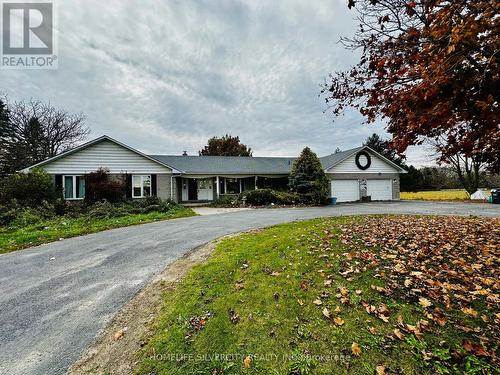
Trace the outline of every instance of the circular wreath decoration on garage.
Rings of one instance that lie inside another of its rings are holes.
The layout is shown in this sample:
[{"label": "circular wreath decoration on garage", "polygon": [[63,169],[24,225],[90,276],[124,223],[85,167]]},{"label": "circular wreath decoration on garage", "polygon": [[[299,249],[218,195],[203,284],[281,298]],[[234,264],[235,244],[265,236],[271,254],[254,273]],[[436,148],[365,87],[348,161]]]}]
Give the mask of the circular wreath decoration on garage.
[{"label": "circular wreath decoration on garage", "polygon": [[[371,164],[371,157],[368,152],[365,151],[361,151],[357,153],[355,158],[355,162],[357,166],[360,170],[365,170],[369,168]],[[364,156],[366,159],[366,163],[363,165],[361,164],[360,159],[361,156]]]}]

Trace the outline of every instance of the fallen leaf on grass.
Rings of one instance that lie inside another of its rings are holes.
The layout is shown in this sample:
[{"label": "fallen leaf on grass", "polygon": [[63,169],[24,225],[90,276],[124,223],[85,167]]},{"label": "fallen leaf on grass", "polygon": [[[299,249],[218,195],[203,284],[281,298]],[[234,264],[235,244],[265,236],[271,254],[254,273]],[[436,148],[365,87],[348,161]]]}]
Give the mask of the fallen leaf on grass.
[{"label": "fallen leaf on grass", "polygon": [[376,375],[384,375],[386,374],[385,369],[385,367],[383,366],[377,366],[375,370],[376,371]]},{"label": "fallen leaf on grass", "polygon": [[463,342],[463,346],[465,350],[477,356],[482,356],[487,357],[491,355],[486,351],[482,345],[474,343],[468,340],[467,340]]},{"label": "fallen leaf on grass", "polygon": [[466,307],[461,309],[463,313],[464,313],[471,316],[476,317],[478,316],[478,312],[475,310],[471,308]]},{"label": "fallen leaf on grass", "polygon": [[322,311],[322,313],[326,318],[330,318],[330,314],[329,310],[325,307]]},{"label": "fallen leaf on grass", "polygon": [[304,304],[304,301],[301,299],[297,299],[297,303],[301,306],[305,305]]},{"label": "fallen leaf on grass", "polygon": [[340,326],[344,324],[345,322],[342,318],[338,317],[337,316],[334,320],[334,323],[338,326]]},{"label": "fallen leaf on grass", "polygon": [[419,303],[422,307],[426,308],[432,305],[432,302],[426,298],[424,297],[420,297],[419,299]]},{"label": "fallen leaf on grass", "polygon": [[316,306],[322,305],[322,301],[319,299],[317,299],[313,301],[313,304],[318,305]]},{"label": "fallen leaf on grass", "polygon": [[404,336],[400,330],[401,329],[395,328],[393,332],[396,337],[401,340],[405,337]]},{"label": "fallen leaf on grass", "polygon": [[349,290],[347,288],[343,287],[341,287],[340,290],[341,295],[344,297],[348,296],[349,292]]},{"label": "fallen leaf on grass", "polygon": [[356,356],[360,356],[361,352],[361,349],[359,345],[355,342],[353,342],[351,346],[351,350],[353,355]]},{"label": "fallen leaf on grass", "polygon": [[229,316],[230,320],[233,324],[237,324],[240,320],[240,318],[239,314],[236,313],[233,309],[229,309]]},{"label": "fallen leaf on grass", "polygon": [[252,360],[250,356],[248,356],[243,360],[243,364],[244,368],[249,369],[251,366]]},{"label": "fallen leaf on grass", "polygon": [[307,281],[303,281],[305,280],[301,281],[300,285],[300,289],[304,291],[307,291],[308,289],[308,285]]}]

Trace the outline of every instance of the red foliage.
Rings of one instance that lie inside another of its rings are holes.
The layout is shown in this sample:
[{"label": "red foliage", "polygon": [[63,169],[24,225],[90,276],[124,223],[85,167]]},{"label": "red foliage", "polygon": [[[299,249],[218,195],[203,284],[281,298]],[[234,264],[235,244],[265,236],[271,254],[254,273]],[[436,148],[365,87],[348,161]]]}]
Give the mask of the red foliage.
[{"label": "red foliage", "polygon": [[340,115],[347,106],[357,108],[371,123],[381,117],[388,121],[387,131],[392,134],[392,146],[401,154],[411,145],[420,144],[429,139],[440,140],[443,147],[439,150],[443,161],[457,154],[481,158],[492,171],[500,171],[500,70],[500,3],[488,0],[469,0],[459,1],[437,0],[423,0],[407,2],[398,0],[375,1],[371,0],[349,1],[349,7],[357,9],[360,27],[353,39],[343,39],[344,43],[351,48],[362,48],[363,52],[359,63],[348,71],[331,74],[331,82],[324,86],[323,92],[335,115]]}]

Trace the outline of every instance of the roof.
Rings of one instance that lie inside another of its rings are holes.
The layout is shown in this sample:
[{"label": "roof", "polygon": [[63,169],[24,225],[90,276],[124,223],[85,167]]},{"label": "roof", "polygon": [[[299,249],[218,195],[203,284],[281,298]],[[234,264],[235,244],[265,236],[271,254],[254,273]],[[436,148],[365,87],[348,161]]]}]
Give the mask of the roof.
[{"label": "roof", "polygon": [[21,172],[26,172],[33,168],[40,167],[49,163],[67,156],[106,140],[112,142],[133,152],[139,155],[159,164],[163,166],[171,169],[175,172],[179,172],[177,169],[160,161],[133,148],[110,137],[106,135],[102,136],[78,146],[74,148],[67,151],[61,153],[55,156],[33,165],[23,169]]},{"label": "roof", "polygon": [[212,156],[190,156],[168,155],[149,155],[153,158],[167,164],[171,165],[176,169],[184,173],[201,174],[205,173],[238,174],[245,174],[249,173],[254,174],[290,174],[291,167],[295,158],[275,157]]},{"label": "roof", "polygon": [[[35,167],[39,167],[106,140],[110,141],[148,159],[171,169],[174,173],[197,174],[266,174],[285,175],[290,173],[293,163],[296,158],[286,157],[260,157],[226,156],[193,156],[171,155],[147,155],[106,135],[102,136],[56,156],[22,170],[27,171]],[[351,156],[364,149],[368,150],[392,166],[400,172],[405,172],[402,168],[370,148],[366,146],[358,147],[319,158],[324,169],[328,170]]]},{"label": "roof", "polygon": [[[170,155],[149,155],[153,158],[171,166],[184,173],[199,174],[208,174],[212,173],[229,174],[289,174],[296,158],[287,157],[260,157],[216,156],[192,156]],[[329,169],[361,150],[368,147],[363,146],[319,158],[324,169]],[[382,156],[371,150],[373,152],[385,160]],[[392,163],[390,164],[399,169],[401,169]]]}]

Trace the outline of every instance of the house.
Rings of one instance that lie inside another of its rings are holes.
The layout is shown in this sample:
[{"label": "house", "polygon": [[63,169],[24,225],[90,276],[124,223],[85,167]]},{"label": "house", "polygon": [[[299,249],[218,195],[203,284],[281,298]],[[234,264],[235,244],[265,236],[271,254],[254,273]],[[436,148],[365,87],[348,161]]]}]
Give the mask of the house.
[{"label": "house", "polygon": [[[295,158],[277,157],[243,157],[164,155],[147,155],[107,136],[103,136],[23,170],[25,172],[35,168],[41,168],[54,177],[55,184],[63,189],[65,199],[72,200],[83,199],[85,194],[85,174],[105,167],[113,177],[127,179],[127,195],[133,199],[154,195],[164,199],[170,198],[179,202],[211,201],[226,195],[238,194],[244,191],[265,188],[286,188],[290,172]],[[331,196],[336,197],[338,202],[358,201],[365,196],[370,196],[372,200],[399,200],[399,176],[404,170],[369,147],[363,146],[319,158],[331,182]]]}]

